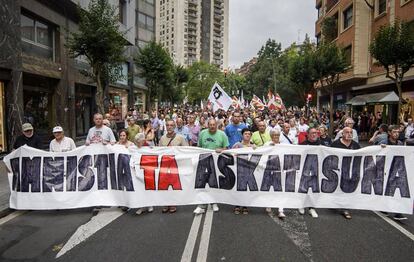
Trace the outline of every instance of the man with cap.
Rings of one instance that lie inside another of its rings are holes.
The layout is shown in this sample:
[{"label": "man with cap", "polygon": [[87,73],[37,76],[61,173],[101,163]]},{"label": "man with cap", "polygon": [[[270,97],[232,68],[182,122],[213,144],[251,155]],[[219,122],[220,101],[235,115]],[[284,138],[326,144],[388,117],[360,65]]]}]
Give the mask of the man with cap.
[{"label": "man with cap", "polygon": [[67,138],[64,134],[63,128],[61,126],[57,126],[53,128],[53,134],[55,138],[50,143],[50,144],[49,148],[51,152],[65,152],[73,150],[77,147],[76,146],[72,138],[68,137]]},{"label": "man with cap", "polygon": [[34,148],[41,149],[42,147],[42,142],[40,138],[40,137],[35,134],[34,133],[33,126],[29,123],[23,123],[22,128],[23,134],[17,137],[17,138],[14,144],[13,149],[17,149],[23,145],[27,145]]}]

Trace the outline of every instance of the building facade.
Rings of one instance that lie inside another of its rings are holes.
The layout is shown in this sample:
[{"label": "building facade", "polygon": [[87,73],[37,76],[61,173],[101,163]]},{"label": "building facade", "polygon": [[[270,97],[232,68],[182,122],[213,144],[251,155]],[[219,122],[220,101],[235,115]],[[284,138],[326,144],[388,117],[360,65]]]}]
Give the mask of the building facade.
[{"label": "building facade", "polygon": [[[359,112],[382,113],[384,120],[389,123],[395,123],[399,120],[400,112],[397,112],[397,101],[382,103],[380,95],[376,96],[378,101],[373,100],[369,104],[353,103],[357,99],[351,100],[355,97],[364,99],[363,95],[379,94],[388,95],[396,89],[394,83],[385,77],[386,72],[384,68],[376,65],[376,61],[370,56],[369,46],[380,27],[384,25],[391,24],[397,20],[408,22],[414,26],[414,0],[369,0],[365,1],[353,0],[316,0],[316,8],[318,12],[318,16],[315,27],[315,33],[318,44],[322,37],[322,24],[324,19],[328,17],[334,17],[336,37],[333,41],[342,48],[349,64],[347,71],[341,75],[339,86],[335,89],[334,105],[329,105],[329,95],[318,89],[318,96],[321,106],[325,108],[342,109],[350,109],[355,113]],[[403,96],[408,103],[404,104],[403,109],[407,111],[404,117],[413,116],[414,102],[414,67],[405,76],[403,87]]]},{"label": "building facade", "polygon": [[[52,127],[58,124],[64,127],[65,134],[77,140],[83,139],[92,125],[92,117],[96,109],[95,101],[96,85],[91,79],[81,74],[79,70],[88,70],[89,66],[85,59],[80,58],[73,59],[68,56],[65,45],[69,32],[77,31],[78,16],[77,12],[78,4],[85,9],[88,5],[89,0],[63,0],[59,1],[37,0],[22,0],[16,1],[0,0],[0,26],[5,29],[0,31],[0,101],[0,146],[2,151],[10,151],[17,135],[21,134],[21,125],[25,122],[31,122],[35,128],[35,132],[41,136],[46,148],[52,135],[51,131]],[[135,44],[147,41],[154,37],[154,28],[147,28],[143,29],[136,17],[140,12],[150,15],[152,6],[152,19],[156,19],[154,1],[146,0],[109,0],[112,4],[118,7],[120,29],[127,32],[125,36],[128,44],[125,49],[126,60],[122,67],[123,78],[109,85],[105,91],[105,103],[110,113],[119,124],[123,124],[128,107],[134,107],[138,111],[145,110],[146,92],[145,80],[138,76],[139,69],[133,64],[133,57],[139,51]]]},{"label": "building facade", "polygon": [[223,69],[228,67],[228,38],[229,16],[229,0],[159,0],[159,4],[156,11],[156,21],[158,21],[156,28],[156,40],[167,49],[172,56],[175,64],[188,66],[197,61],[202,60],[217,65]]}]

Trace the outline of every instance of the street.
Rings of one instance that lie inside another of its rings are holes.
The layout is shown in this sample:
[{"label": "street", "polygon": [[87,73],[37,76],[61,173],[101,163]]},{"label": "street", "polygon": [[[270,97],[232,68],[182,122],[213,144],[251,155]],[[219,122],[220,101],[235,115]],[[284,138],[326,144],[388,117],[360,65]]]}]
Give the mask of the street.
[{"label": "street", "polygon": [[318,209],[319,218],[315,219],[308,215],[301,215],[295,210],[286,210],[287,218],[283,221],[278,219],[275,210],[272,215],[266,214],[263,208],[251,208],[248,215],[235,215],[231,206],[220,205],[220,211],[214,214],[210,207],[205,214],[197,216],[192,215],[193,206],[178,207],[178,212],[174,214],[162,214],[159,207],[151,214],[135,215],[133,209],[127,213],[118,208],[103,208],[96,212],[91,209],[36,211],[15,211],[0,220],[0,237],[1,261],[411,261],[414,256],[414,216],[408,216],[408,220],[396,223],[371,211],[352,211],[352,220],[345,220],[336,210]]}]

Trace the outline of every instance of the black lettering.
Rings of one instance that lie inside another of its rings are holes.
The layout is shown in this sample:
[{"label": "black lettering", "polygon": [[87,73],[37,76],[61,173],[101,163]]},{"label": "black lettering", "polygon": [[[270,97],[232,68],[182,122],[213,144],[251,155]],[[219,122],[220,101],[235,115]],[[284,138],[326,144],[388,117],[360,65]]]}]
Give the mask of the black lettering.
[{"label": "black lettering", "polygon": [[62,192],[63,190],[64,174],[64,157],[44,157],[43,160],[43,181],[42,186],[43,192],[52,192],[52,188],[53,189],[57,192]]},{"label": "black lettering", "polygon": [[372,188],[373,186],[375,195],[382,195],[383,193],[384,172],[385,162],[385,156],[376,156],[376,160],[375,163],[372,156],[366,156],[364,159],[363,172],[363,176],[361,184],[361,193],[366,194],[371,194]]},{"label": "black lettering", "polygon": [[247,191],[247,186],[249,186],[249,190],[252,191],[258,191],[258,187],[254,176],[254,172],[260,160],[261,156],[262,155],[252,155],[249,160],[248,154],[247,155],[242,154],[237,156],[237,191]]},{"label": "black lettering", "polygon": [[134,191],[131,172],[130,164],[130,155],[124,154],[119,154],[118,157],[118,163],[117,161],[118,166],[117,170],[118,180],[118,190],[124,190],[124,188],[128,191]]},{"label": "black lettering", "polygon": [[309,188],[312,188],[312,192],[314,193],[318,193],[320,192],[319,187],[319,179],[318,172],[319,174],[318,163],[318,155],[314,154],[308,154],[305,159],[305,162],[303,168],[298,192],[301,193],[308,193]]},{"label": "black lettering", "polygon": [[111,188],[113,190],[117,190],[118,186],[117,181],[117,177],[115,165],[115,154],[109,154],[109,168],[110,172]]},{"label": "black lettering", "polygon": [[261,191],[269,191],[271,186],[273,186],[273,190],[276,191],[282,191],[281,178],[281,167],[280,160],[278,155],[269,155],[269,157],[267,161],[266,167],[264,171],[262,184],[261,185]]},{"label": "black lettering", "polygon": [[32,160],[28,157],[22,157],[22,162],[21,183],[21,192],[29,192],[29,184],[31,188],[31,192],[40,192],[40,175],[41,157],[34,157]]},{"label": "black lettering", "polygon": [[[343,157],[342,163],[341,176],[340,187],[344,193],[351,193],[355,191],[358,185],[360,179],[360,175],[361,163],[362,157],[360,156],[351,157],[349,156],[345,156],[347,157]],[[352,162],[352,172],[351,169],[351,160]]]},{"label": "black lettering", "polygon": [[66,185],[66,191],[76,191],[76,187],[77,169],[77,157],[75,156],[68,156],[67,158]]},{"label": "black lettering", "polygon": [[90,190],[93,186],[94,185],[95,177],[94,173],[91,167],[92,167],[93,163],[92,162],[92,156],[90,155],[85,155],[81,157],[79,161],[78,168],[80,176],[78,178],[78,190],[81,191],[86,191]]},{"label": "black lettering", "polygon": [[10,160],[11,167],[13,175],[12,178],[12,190],[19,192],[20,192],[20,158],[14,158]]},{"label": "black lettering", "polygon": [[283,168],[286,174],[285,188],[285,192],[295,192],[296,173],[300,168],[301,155],[285,155],[284,158],[284,166]]},{"label": "black lettering", "polygon": [[232,155],[226,154],[220,154],[218,157],[217,165],[218,163],[218,168],[223,175],[224,176],[219,176],[219,183],[220,189],[223,189],[230,190],[234,187],[235,183],[235,175],[233,171],[229,166],[235,165],[234,164],[234,159]]},{"label": "black lettering", "polygon": [[97,170],[97,176],[98,190],[107,190],[108,188],[108,180],[107,176],[108,174],[107,170],[109,165],[108,156],[107,154],[100,154],[94,156],[95,160],[95,167]]},{"label": "black lettering", "polygon": [[387,185],[385,191],[385,195],[388,196],[394,196],[395,192],[395,191],[398,187],[400,192],[401,197],[408,198],[410,198],[410,192],[407,177],[407,173],[406,169],[404,156],[394,156],[393,160],[392,161],[389,173],[389,177],[387,183]]},{"label": "black lettering", "polygon": [[338,174],[334,171],[339,169],[338,168],[339,160],[338,156],[334,155],[330,155],[325,158],[323,162],[322,168],[322,172],[323,174],[327,179],[323,178],[321,184],[321,191],[324,193],[333,193],[336,189],[338,185]]},{"label": "black lettering", "polygon": [[195,184],[195,188],[205,188],[206,184],[208,183],[210,188],[218,188],[218,184],[217,180],[216,175],[214,160],[212,154],[200,154],[196,174]]}]

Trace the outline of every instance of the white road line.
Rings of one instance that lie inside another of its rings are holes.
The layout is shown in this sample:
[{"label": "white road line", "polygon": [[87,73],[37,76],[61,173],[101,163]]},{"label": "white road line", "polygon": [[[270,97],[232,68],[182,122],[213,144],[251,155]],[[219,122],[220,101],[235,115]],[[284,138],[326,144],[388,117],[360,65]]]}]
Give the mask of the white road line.
[{"label": "white road line", "polygon": [[414,234],[413,234],[394,221],[390,218],[379,212],[375,211],[372,211],[376,214],[391,225],[401,232],[403,234],[409,238],[413,241],[414,241]]},{"label": "white road line", "polygon": [[209,243],[213,218],[213,211],[211,207],[211,205],[209,205],[207,210],[206,215],[203,226],[203,229],[201,237],[200,244],[196,261],[199,262],[205,262],[207,259]]},{"label": "white road line", "polygon": [[15,211],[10,214],[0,219],[0,226],[9,221],[17,217],[26,213],[28,211]]},{"label": "white road line", "polygon": [[95,233],[125,213],[122,210],[116,207],[111,208],[105,208],[101,209],[97,215],[91,218],[91,220],[85,224],[79,227],[55,257],[58,258],[63,255],[74,247],[87,239]]},{"label": "white road line", "polygon": [[201,215],[195,215],[193,221],[187,240],[185,247],[185,248],[182,255],[181,262],[190,262],[191,260],[194,249],[196,242],[200,226],[201,220],[203,216],[203,215],[199,214]]}]

